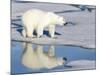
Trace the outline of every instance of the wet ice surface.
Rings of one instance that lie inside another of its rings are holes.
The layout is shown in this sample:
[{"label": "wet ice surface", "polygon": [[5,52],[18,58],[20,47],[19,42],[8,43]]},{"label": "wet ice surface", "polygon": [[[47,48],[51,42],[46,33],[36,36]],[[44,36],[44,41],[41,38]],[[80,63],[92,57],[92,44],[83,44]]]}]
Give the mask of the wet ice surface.
[{"label": "wet ice surface", "polygon": [[[33,73],[46,72],[63,71],[76,70],[91,69],[95,69],[95,61],[96,59],[95,54],[96,56],[95,47],[95,10],[92,10],[92,12],[84,11],[82,11],[78,8],[70,5],[62,4],[58,4],[42,3],[32,2],[34,3],[12,2],[12,12],[11,21],[12,19],[11,26],[11,32],[12,36],[11,39],[13,40],[12,45],[11,56],[12,54],[11,69],[11,73]],[[59,27],[61,26],[56,26],[56,29],[55,36],[58,38],[54,39],[53,39],[48,36],[48,32],[47,29],[45,29],[43,37],[39,38],[23,38],[21,35],[22,28],[23,28],[21,20],[21,15],[26,11],[30,9],[40,9],[46,11],[56,12],[56,14],[63,16],[68,24],[65,26]],[[64,64],[59,66],[56,64],[54,64],[58,62],[56,61],[61,59],[58,58],[63,58],[63,57],[67,58],[67,60]],[[34,43],[35,44],[29,44],[29,43],[26,45],[24,44],[23,46],[23,42],[14,42],[17,41],[24,41]],[[49,62],[47,62],[44,63],[43,60],[47,61],[49,59]],[[51,62],[53,62],[51,61],[55,61],[55,63],[48,63]],[[37,57],[41,57],[41,60],[40,58],[36,59]],[[54,55],[52,58],[49,56]],[[47,52],[50,50],[51,53]],[[37,44],[41,44],[42,45],[37,45]],[[89,7],[93,7],[95,6],[91,6]],[[31,62],[27,62],[27,60],[29,61]],[[41,48],[42,46],[43,48],[43,49]],[[40,52],[41,50],[42,52],[42,53]],[[42,56],[39,55],[43,54],[42,55]],[[67,46],[70,45],[72,46]],[[37,49],[34,48],[36,47]],[[86,48],[81,48],[84,47]],[[36,63],[37,61],[37,65]]]},{"label": "wet ice surface", "polygon": [[[11,61],[11,73],[14,74],[31,73],[38,73],[47,72],[64,71],[79,70],[94,69],[95,69],[95,65],[96,55],[95,49],[88,49],[74,46],[52,45],[38,45],[29,43],[21,42],[14,42],[13,40],[12,45],[11,56],[12,54]],[[68,60],[63,62],[65,63],[60,65],[57,64],[62,62],[61,58],[65,58]]]},{"label": "wet ice surface", "polygon": [[[12,37],[10,38],[14,41],[12,41],[11,58],[11,72],[12,74],[31,73],[50,72],[59,71],[81,70],[86,69],[95,69],[96,54],[95,43],[95,10],[92,10],[92,12],[84,11],[82,11],[78,8],[70,5],[64,4],[59,4],[41,3],[34,2],[32,3],[14,2],[12,2],[12,14],[11,21],[12,19],[11,26],[11,31]],[[59,15],[63,16],[68,24],[65,26],[59,27],[61,26],[56,26],[56,29],[55,36],[58,38],[54,39],[50,38],[48,35],[48,30],[46,29],[45,28],[43,37],[39,38],[23,38],[21,35],[22,28],[23,28],[21,20],[21,15],[26,11],[30,9],[41,9],[41,10],[54,12]],[[66,57],[67,61],[62,61],[62,59],[65,59]],[[34,44],[27,43],[25,42],[30,42]],[[94,8],[96,8],[93,6],[89,6]],[[25,41],[23,42],[18,42],[19,41]],[[63,62],[64,62],[64,64],[60,64]],[[39,44],[41,45],[36,45]],[[17,42],[15,42],[16,40]],[[69,46],[70,45],[72,46]],[[83,48],[84,47],[86,48]],[[49,62],[46,62],[47,61]],[[51,62],[53,63],[50,63]],[[61,65],[58,65],[59,64]]]},{"label": "wet ice surface", "polygon": [[[92,12],[84,11],[82,11],[78,8],[70,5],[64,4],[57,4],[43,3],[39,3],[35,2],[31,3],[25,3],[21,2],[23,3],[12,2],[12,18],[11,16],[12,22],[11,26],[12,28],[12,40],[22,41],[26,41],[31,42],[37,44],[58,44],[71,45],[75,45],[84,47],[89,48],[95,48],[95,10],[92,10]],[[55,12],[59,12],[56,14],[63,16],[65,18],[66,22],[68,22],[70,23],[65,26],[61,27],[60,26],[56,26],[56,32],[55,37],[57,37],[56,39],[52,39],[49,37],[48,37],[47,33],[49,32],[45,31],[43,37],[41,38],[34,38],[32,39],[28,38],[24,38],[22,37],[20,31],[21,33],[22,28],[21,15],[26,11],[30,9],[39,9],[47,11]],[[90,7],[94,7],[95,8],[94,6],[90,6]]]}]

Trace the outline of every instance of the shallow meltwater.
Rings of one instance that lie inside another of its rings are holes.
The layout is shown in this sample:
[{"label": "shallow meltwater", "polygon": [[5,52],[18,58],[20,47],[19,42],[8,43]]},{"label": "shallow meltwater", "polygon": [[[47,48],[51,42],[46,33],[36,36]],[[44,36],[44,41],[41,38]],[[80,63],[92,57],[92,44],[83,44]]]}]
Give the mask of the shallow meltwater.
[{"label": "shallow meltwater", "polygon": [[38,45],[30,43],[22,42],[16,42],[12,41],[11,54],[11,74],[18,74],[35,73],[50,72],[59,71],[63,71],[76,70],[91,69],[95,69],[96,54],[96,50],[94,49],[83,48],[81,47],[76,46],[54,45]]}]

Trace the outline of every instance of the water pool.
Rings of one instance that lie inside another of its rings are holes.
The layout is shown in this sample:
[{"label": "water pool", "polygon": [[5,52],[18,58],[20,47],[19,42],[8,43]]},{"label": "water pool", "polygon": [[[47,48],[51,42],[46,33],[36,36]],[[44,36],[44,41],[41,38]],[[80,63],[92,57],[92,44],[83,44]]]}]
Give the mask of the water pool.
[{"label": "water pool", "polygon": [[11,54],[11,74],[18,74],[35,73],[49,72],[62,71],[76,70],[91,69],[95,69],[96,54],[96,50],[94,49],[83,48],[81,47],[76,46],[54,45],[39,45],[28,43],[22,42],[18,42],[12,41]]}]

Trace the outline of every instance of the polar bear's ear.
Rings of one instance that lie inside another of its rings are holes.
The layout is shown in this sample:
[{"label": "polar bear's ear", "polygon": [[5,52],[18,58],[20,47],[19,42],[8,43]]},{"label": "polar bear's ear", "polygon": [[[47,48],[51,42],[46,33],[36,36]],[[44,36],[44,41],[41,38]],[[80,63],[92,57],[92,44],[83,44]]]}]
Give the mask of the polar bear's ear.
[{"label": "polar bear's ear", "polygon": [[55,14],[52,12],[47,12],[47,15],[51,16]]}]

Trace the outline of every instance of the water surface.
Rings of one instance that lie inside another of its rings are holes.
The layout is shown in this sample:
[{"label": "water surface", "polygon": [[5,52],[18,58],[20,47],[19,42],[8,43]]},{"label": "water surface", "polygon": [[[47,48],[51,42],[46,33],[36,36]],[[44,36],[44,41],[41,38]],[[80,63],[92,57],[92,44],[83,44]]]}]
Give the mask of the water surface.
[{"label": "water surface", "polygon": [[[31,73],[37,73],[46,72],[63,71],[73,70],[82,69],[92,69],[95,67],[95,63],[91,64],[91,61],[95,61],[96,59],[96,54],[95,49],[81,48],[83,47],[71,46],[55,45],[38,45],[29,43],[21,42],[14,42],[13,40],[12,44],[11,55],[11,73],[14,74]],[[87,66],[87,68],[83,66],[81,68],[81,65],[77,65],[81,63],[79,62],[74,64],[74,67],[72,63],[71,64],[69,63],[74,61],[78,61],[82,60],[83,60],[83,61],[81,61],[82,64],[83,65]],[[85,65],[88,63],[86,62],[84,63],[84,59],[85,60],[89,60],[88,61],[89,66]],[[93,65],[93,68],[92,67]],[[76,67],[78,68],[75,68]]]}]

